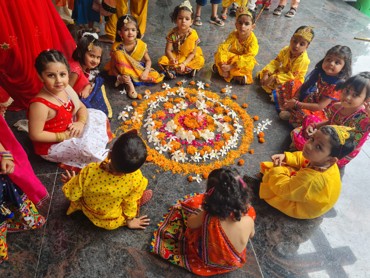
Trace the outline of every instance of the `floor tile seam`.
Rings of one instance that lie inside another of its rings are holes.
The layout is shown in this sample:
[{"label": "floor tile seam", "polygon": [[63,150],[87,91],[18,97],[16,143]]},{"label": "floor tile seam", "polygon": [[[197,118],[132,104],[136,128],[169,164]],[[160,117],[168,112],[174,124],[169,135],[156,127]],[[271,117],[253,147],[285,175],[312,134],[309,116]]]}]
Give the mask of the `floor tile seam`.
[{"label": "floor tile seam", "polygon": [[[42,236],[41,243],[38,256],[36,268],[34,278],[37,278],[38,270],[40,264],[40,260],[44,243],[45,238],[46,230],[48,223],[48,221],[47,220],[45,224],[43,227],[43,232]],[[56,169],[53,185],[51,194],[50,195],[50,200],[49,207],[47,211],[46,217],[49,218],[50,210],[54,194],[56,183],[58,175],[58,169]]]},{"label": "floor tile seam", "polygon": [[264,274],[263,274],[261,266],[256,252],[254,247],[253,242],[254,241],[250,240],[251,248],[254,254],[254,256],[256,260],[258,267],[259,270],[262,277],[263,278],[264,278]]}]

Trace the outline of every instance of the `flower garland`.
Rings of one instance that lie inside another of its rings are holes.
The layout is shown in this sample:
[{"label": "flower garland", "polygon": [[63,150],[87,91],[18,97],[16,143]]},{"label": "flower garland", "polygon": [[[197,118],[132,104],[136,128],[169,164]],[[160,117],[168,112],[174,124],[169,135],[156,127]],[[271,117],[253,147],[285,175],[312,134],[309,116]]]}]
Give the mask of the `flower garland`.
[{"label": "flower garland", "polygon": [[122,130],[137,129],[146,141],[148,149],[148,156],[147,161],[153,162],[165,170],[170,170],[174,173],[186,174],[195,173],[197,182],[201,177],[206,178],[213,169],[232,164],[244,154],[248,152],[249,147],[253,139],[253,121],[242,107],[228,97],[222,99],[215,93],[204,89],[204,82],[190,83],[190,87],[183,87],[183,82],[178,82],[178,87],[171,88],[167,83],[163,84],[164,91],[151,94],[149,90],[145,91],[144,100],[138,105],[125,107],[127,111],[122,111],[119,117],[123,121]]}]

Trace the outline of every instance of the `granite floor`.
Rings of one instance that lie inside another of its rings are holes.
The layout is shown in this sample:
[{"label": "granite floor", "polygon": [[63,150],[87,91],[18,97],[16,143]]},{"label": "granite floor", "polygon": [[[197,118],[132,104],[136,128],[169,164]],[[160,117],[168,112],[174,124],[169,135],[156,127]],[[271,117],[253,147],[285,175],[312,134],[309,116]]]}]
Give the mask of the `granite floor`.
[{"label": "granite floor", "polygon": [[[184,176],[165,171],[153,164],[145,164],[141,170],[149,180],[149,188],[155,192],[152,201],[141,210],[151,217],[151,225],[144,231],[135,231],[124,228],[108,231],[95,227],[80,212],[66,217],[68,204],[61,191],[60,171],[56,165],[45,161],[34,155],[30,142],[25,133],[14,129],[15,134],[26,150],[36,173],[47,188],[52,198],[48,212],[48,221],[41,230],[8,235],[9,260],[0,265],[0,277],[193,277],[187,271],[173,266],[149,253],[151,235],[162,216],[176,199],[193,192],[200,192],[204,189],[205,183],[188,182]],[[256,198],[252,200],[257,212],[255,236],[248,245],[248,261],[243,268],[221,277],[370,277],[370,261],[369,248],[370,221],[366,220],[370,213],[369,198],[370,141],[368,141],[359,155],[345,169],[341,196],[334,209],[318,219],[308,221],[291,219],[275,210]],[[255,73],[272,59],[283,46],[287,45],[295,29],[302,25],[314,25],[316,36],[308,50],[311,61],[310,71],[329,48],[337,44],[348,45],[353,51],[353,73],[369,70],[370,58],[370,43],[354,39],[354,37],[370,38],[370,18],[341,0],[312,0],[302,2],[295,18],[273,16],[272,10],[262,14],[254,31],[259,40],[260,49],[257,59],[259,63],[255,69]],[[265,131],[267,143],[259,144],[255,139],[251,146],[256,153],[242,155],[246,163],[242,167],[236,166],[244,174],[252,175],[257,173],[260,161],[269,159],[270,155],[283,151],[289,144],[289,126],[279,119],[267,94],[263,93],[258,84],[246,86],[231,84],[233,93],[237,95],[239,104],[247,102],[249,116],[258,115],[261,122],[269,118],[273,123]],[[211,90],[217,92],[226,84],[211,72],[212,58],[217,46],[234,27],[234,18],[229,17],[224,27],[217,27],[207,22],[210,15],[210,4],[202,9],[203,26],[197,28],[206,61],[206,65],[195,79],[209,83]],[[150,0],[149,5],[148,25],[145,37],[152,60],[156,61],[164,52],[165,36],[172,24],[168,15],[180,1],[168,0]],[[114,113],[111,123],[113,131],[119,127],[118,115],[131,101],[108,82],[107,86]],[[25,112],[7,112],[6,118],[10,125],[25,117]],[[108,59],[109,47],[108,43],[105,47],[104,62]],[[153,92],[161,90],[160,84],[149,88]],[[272,9],[277,6],[277,0],[272,0]],[[137,90],[142,93],[148,88],[142,87]],[[174,87],[176,81],[166,82]]]}]

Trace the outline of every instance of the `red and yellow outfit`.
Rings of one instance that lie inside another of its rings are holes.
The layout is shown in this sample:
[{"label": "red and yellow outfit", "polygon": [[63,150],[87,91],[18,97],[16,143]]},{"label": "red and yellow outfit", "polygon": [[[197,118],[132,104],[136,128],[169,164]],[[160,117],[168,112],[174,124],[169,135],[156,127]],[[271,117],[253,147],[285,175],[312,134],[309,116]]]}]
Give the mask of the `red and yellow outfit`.
[{"label": "red and yellow outfit", "polygon": [[252,31],[250,35],[245,41],[240,42],[238,38],[238,31],[234,30],[223,43],[219,45],[218,49],[215,55],[215,63],[217,67],[219,72],[221,72],[221,64],[234,64],[237,66],[231,70],[228,78],[223,78],[229,83],[234,77],[239,76],[247,76],[247,84],[253,84],[253,79],[252,74],[254,67],[257,63],[255,57],[258,53],[259,47],[257,38]]},{"label": "red and yellow outfit", "polygon": [[[203,276],[208,276],[225,273],[235,270],[242,267],[246,261],[246,249],[239,253],[232,245],[222,228],[219,218],[205,213],[202,226],[196,229],[187,229],[187,217],[196,211],[203,202],[204,194],[199,194],[178,202],[172,207],[166,217],[154,233],[152,244],[152,252],[157,254],[174,264],[182,267],[193,273]],[[247,213],[254,221],[256,215],[254,209],[250,207]]]},{"label": "red and yellow outfit", "polygon": [[306,50],[301,55],[296,58],[291,58],[290,47],[286,45],[279,53],[276,58],[263,68],[257,75],[261,80],[267,71],[271,76],[277,77],[274,83],[267,86],[261,86],[265,91],[270,94],[273,90],[277,88],[281,85],[289,81],[295,80],[299,80],[301,84],[304,82],[304,79],[307,72],[310,61]]}]

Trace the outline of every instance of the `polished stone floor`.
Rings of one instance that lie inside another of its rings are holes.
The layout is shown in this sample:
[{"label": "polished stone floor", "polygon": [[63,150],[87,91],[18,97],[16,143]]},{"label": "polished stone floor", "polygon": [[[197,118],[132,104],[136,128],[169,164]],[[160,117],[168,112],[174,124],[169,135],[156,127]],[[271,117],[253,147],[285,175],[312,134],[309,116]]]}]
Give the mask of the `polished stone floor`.
[{"label": "polished stone floor", "polygon": [[[144,231],[135,231],[122,228],[112,231],[106,231],[93,226],[80,212],[69,216],[65,214],[68,204],[61,191],[60,171],[55,164],[46,162],[34,155],[30,142],[25,133],[14,130],[15,134],[25,147],[36,172],[47,188],[52,197],[46,225],[40,230],[8,235],[9,260],[0,265],[0,277],[192,277],[193,275],[164,261],[149,253],[151,235],[162,216],[175,200],[189,193],[203,191],[204,183],[189,183],[184,176],[165,172],[153,164],[145,164],[142,169],[144,174],[149,180],[149,188],[154,190],[153,200],[141,210],[151,217],[151,225]],[[306,221],[292,219],[280,213],[255,197],[253,203],[257,211],[256,234],[248,245],[248,260],[244,268],[221,277],[370,277],[370,244],[368,238],[370,234],[370,208],[369,204],[370,194],[370,142],[366,143],[362,151],[345,169],[341,196],[334,209],[318,219]],[[302,25],[314,25],[316,36],[308,50],[312,69],[330,47],[339,44],[351,47],[353,54],[353,73],[370,70],[370,43],[354,39],[354,37],[370,37],[370,19],[341,0],[302,0],[296,17],[291,19],[272,15],[272,10],[262,13],[255,30],[260,46],[255,72],[268,63],[289,40],[295,29]],[[260,120],[272,119],[272,125],[265,131],[267,143],[263,144],[254,141],[252,147],[255,151],[254,155],[246,154],[242,157],[246,162],[243,167],[238,167],[241,172],[250,175],[257,173],[259,161],[268,160],[271,154],[282,152],[289,144],[289,127],[279,119],[269,98],[256,84],[245,86],[231,84],[240,104],[245,102],[249,103],[248,114],[259,115]],[[207,64],[195,79],[211,83],[211,90],[218,91],[226,84],[211,72],[212,58],[217,46],[234,27],[234,18],[228,18],[224,27],[217,27],[207,22],[210,15],[210,4],[202,9],[203,26],[197,29]],[[150,0],[148,23],[145,40],[148,44],[151,57],[154,62],[164,53],[165,35],[171,26],[169,14],[180,1],[170,0]],[[111,128],[115,129],[119,127],[118,114],[131,101],[108,84],[108,90],[114,112]],[[6,118],[10,125],[24,117],[24,113],[7,112]],[[108,59],[109,45],[105,45],[104,62]],[[152,91],[161,90],[158,85],[150,88]],[[277,1],[273,0],[272,8],[276,7]],[[139,88],[140,93],[147,88]]]}]

